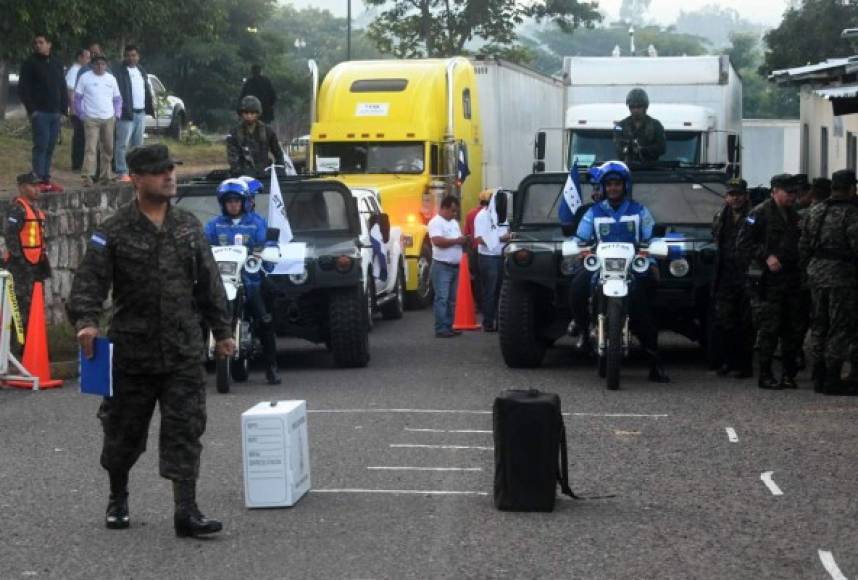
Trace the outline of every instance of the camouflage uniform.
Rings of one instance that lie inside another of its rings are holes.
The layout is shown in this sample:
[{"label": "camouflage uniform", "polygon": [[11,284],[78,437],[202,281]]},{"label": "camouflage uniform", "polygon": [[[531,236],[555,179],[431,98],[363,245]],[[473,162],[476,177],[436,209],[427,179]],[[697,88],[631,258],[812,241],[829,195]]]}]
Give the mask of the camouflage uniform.
[{"label": "camouflage uniform", "polygon": [[[812,333],[815,374],[823,372],[827,369],[837,369],[836,374],[838,378],[843,362],[850,358],[850,346],[856,341],[856,318],[858,311],[858,270],[855,263],[858,252],[858,203],[854,200],[831,198],[813,206],[808,213],[805,230],[800,245],[802,263],[807,265],[807,281],[812,293],[813,303]],[[816,363],[825,364],[821,368]]]},{"label": "camouflage uniform", "polygon": [[[25,223],[26,213],[24,207],[19,203],[12,203],[8,211],[6,225],[4,233],[7,252],[4,267],[12,274],[16,296],[24,329],[27,327],[34,283],[39,280],[43,282],[50,277],[51,271],[46,252],[42,250],[42,259],[36,264],[31,264],[24,256],[19,234]],[[30,202],[31,206],[36,210],[37,204]],[[44,245],[44,228],[41,233]]]},{"label": "camouflage uniform", "polygon": [[209,326],[218,340],[231,337],[231,321],[222,282],[199,221],[189,213],[177,208],[169,208],[162,226],[157,227],[131,202],[102,224],[92,236],[85,256],[77,271],[67,309],[69,317],[77,329],[98,325],[104,302],[112,288],[113,314],[108,335],[114,346],[114,397],[104,399],[98,414],[104,430],[104,444],[101,459],[102,466],[111,473],[128,471],[145,449],[150,419],[156,403],[160,405],[162,420],[160,435],[160,472],[163,477],[174,480],[195,480],[199,474],[200,438],[206,427],[205,384],[202,368],[204,349],[203,322]]},{"label": "camouflage uniform", "polygon": [[[800,306],[800,294],[801,274],[799,263],[798,243],[800,237],[799,216],[792,207],[779,208],[772,198],[751,209],[739,232],[736,244],[737,259],[743,270],[748,272],[749,292],[755,323],[757,327],[761,380],[765,375],[764,371],[769,369],[779,339],[781,343],[783,371],[784,376],[793,379],[797,373],[796,356],[801,344],[796,316]],[[772,255],[777,256],[783,269],[776,273],[770,271],[766,263],[767,258]]]},{"label": "camouflage uniform", "polygon": [[639,128],[633,119],[630,115],[618,124],[614,133],[614,137],[618,157],[626,162],[641,162],[645,163],[657,161],[666,152],[666,141],[664,129],[660,121],[646,114]]},{"label": "camouflage uniform", "polygon": [[252,133],[246,124],[242,123],[233,128],[226,140],[228,161],[230,168],[230,173],[234,176],[246,175],[255,176],[263,176],[264,169],[274,163],[280,165],[285,165],[284,153],[275,132],[261,122],[256,122]]},{"label": "camouflage uniform", "polygon": [[714,216],[712,230],[713,239],[718,247],[718,258],[713,279],[714,323],[715,327],[712,339],[718,341],[719,345],[715,349],[722,360],[716,362],[722,363],[731,370],[749,372],[752,365],[753,327],[750,322],[750,306],[745,285],[745,275],[736,259],[735,247],[738,234],[748,214],[748,203],[738,213],[727,205]]}]

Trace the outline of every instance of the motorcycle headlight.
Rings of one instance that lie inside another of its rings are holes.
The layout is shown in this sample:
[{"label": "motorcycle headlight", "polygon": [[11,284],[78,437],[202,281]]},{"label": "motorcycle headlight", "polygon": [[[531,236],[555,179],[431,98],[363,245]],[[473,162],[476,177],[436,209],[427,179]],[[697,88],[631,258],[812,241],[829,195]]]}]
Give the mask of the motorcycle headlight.
[{"label": "motorcycle headlight", "polygon": [[632,269],[636,272],[641,273],[646,272],[649,268],[649,262],[644,256],[638,256],[633,259],[632,264]]},{"label": "motorcycle headlight", "polygon": [[584,260],[584,266],[587,270],[592,272],[598,270],[600,263],[598,257],[592,254],[587,256]]},{"label": "motorcycle headlight", "polygon": [[306,269],[300,274],[290,274],[288,277],[291,282],[296,285],[300,285],[304,284],[307,280],[309,276],[308,272]]},{"label": "motorcycle headlight", "polygon": [[251,256],[247,258],[244,266],[245,270],[250,274],[254,274],[258,272],[261,268],[262,264],[260,259],[255,256]]},{"label": "motorcycle headlight", "polygon": [[221,262],[217,262],[218,270],[220,274],[225,275],[231,276],[236,274],[237,268],[237,262],[219,261]]},{"label": "motorcycle headlight", "polygon": [[690,270],[690,266],[688,262],[684,257],[679,259],[673,260],[669,263],[669,270],[671,274],[675,277],[683,277],[687,275]]},{"label": "motorcycle headlight", "polygon": [[575,256],[567,256],[561,260],[560,267],[560,271],[562,275],[567,276],[571,276],[573,272],[578,261]]},{"label": "motorcycle headlight", "polygon": [[604,261],[604,265],[605,271],[610,272],[624,272],[626,265],[626,260],[623,258],[606,258]]}]

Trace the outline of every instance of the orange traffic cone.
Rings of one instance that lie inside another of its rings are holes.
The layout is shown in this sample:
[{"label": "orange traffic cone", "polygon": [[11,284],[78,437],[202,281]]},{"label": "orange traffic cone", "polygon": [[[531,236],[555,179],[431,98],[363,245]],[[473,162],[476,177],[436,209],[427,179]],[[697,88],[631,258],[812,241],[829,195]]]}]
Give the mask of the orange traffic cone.
[{"label": "orange traffic cone", "polygon": [[459,272],[457,292],[455,315],[453,327],[456,330],[476,330],[481,328],[481,325],[476,322],[476,312],[471,288],[468,256],[463,254],[460,265]]},{"label": "orange traffic cone", "polygon": [[[39,389],[62,387],[63,380],[52,380],[51,375],[48,351],[46,327],[44,308],[43,283],[37,280],[34,284],[22,364],[33,375],[39,377]],[[9,381],[7,385],[20,388],[33,388],[30,383],[14,381]]]}]

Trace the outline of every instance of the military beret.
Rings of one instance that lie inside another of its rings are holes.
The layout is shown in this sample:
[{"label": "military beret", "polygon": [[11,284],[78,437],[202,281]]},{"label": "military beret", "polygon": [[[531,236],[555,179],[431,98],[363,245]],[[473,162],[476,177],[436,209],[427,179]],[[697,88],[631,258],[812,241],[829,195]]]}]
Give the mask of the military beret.
[{"label": "military beret", "polygon": [[793,175],[784,173],[776,175],[771,178],[770,184],[772,188],[778,187],[776,188],[786,189],[794,186]]},{"label": "military beret", "polygon": [[845,189],[855,185],[858,181],[856,178],[856,174],[854,170],[843,169],[833,173],[831,181],[831,187],[834,189]]},{"label": "military beret", "polygon": [[41,180],[35,174],[31,173],[23,173],[18,175],[17,176],[17,184],[30,184],[35,185],[41,183]]},{"label": "military beret", "polygon": [[170,156],[167,146],[160,144],[155,144],[151,145],[137,147],[127,154],[126,159],[130,174],[158,174],[171,169],[176,165],[181,163]]},{"label": "military beret", "polygon": [[734,193],[747,194],[747,182],[740,178],[731,178],[727,183],[727,187],[726,189],[727,193],[736,192]]}]

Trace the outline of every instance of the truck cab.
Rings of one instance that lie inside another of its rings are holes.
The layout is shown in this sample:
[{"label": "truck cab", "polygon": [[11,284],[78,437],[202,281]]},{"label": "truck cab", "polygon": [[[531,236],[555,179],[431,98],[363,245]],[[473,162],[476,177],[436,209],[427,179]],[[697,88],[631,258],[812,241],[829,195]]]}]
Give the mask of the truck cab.
[{"label": "truck cab", "polygon": [[481,137],[476,82],[472,64],[464,58],[447,59],[356,61],[341,63],[330,70],[316,93],[316,79],[313,84],[312,117],[308,163],[309,171],[334,176],[353,190],[370,192],[384,207],[392,224],[399,226],[406,273],[406,303],[411,307],[422,307],[431,303],[431,244],[427,235],[427,222],[434,216],[444,195],[453,193],[462,199],[462,215],[477,204],[477,196],[482,184]]}]

